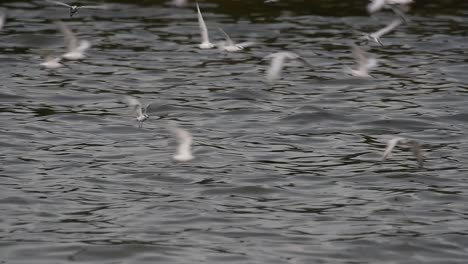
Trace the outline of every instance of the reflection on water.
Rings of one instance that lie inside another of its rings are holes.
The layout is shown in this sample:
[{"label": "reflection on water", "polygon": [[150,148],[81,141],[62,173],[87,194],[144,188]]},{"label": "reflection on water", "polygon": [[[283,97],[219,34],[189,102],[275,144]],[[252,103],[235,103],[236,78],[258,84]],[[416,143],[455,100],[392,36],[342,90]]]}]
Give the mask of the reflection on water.
[{"label": "reflection on water", "polygon": [[[409,15],[410,21],[384,37],[385,46],[361,43],[364,50],[379,59],[380,63],[372,73],[373,79],[356,79],[343,73],[344,67],[355,65],[348,45],[354,30],[369,32],[379,29],[394,18],[390,11],[370,17],[365,12],[365,1],[281,1],[267,5],[259,1],[217,1],[199,2],[213,42],[224,39],[216,28],[221,27],[235,40],[255,40],[258,44],[236,53],[197,49],[200,39],[194,1],[179,9],[162,1],[115,1],[109,10],[81,10],[71,18],[66,9],[39,1],[3,1],[9,19],[0,33],[1,86],[0,91],[0,147],[1,166],[0,207],[4,216],[0,221],[0,260],[6,263],[152,263],[156,262],[199,263],[466,263],[466,186],[467,116],[466,99],[468,78],[465,60],[468,4],[464,1],[417,2]],[[92,45],[85,60],[63,62],[67,66],[54,71],[40,69],[39,64],[48,53],[59,55],[65,52],[64,38],[53,22],[59,19],[68,24],[79,38],[91,41]],[[265,80],[268,54],[285,50],[297,52],[314,66],[290,65],[285,67],[282,79],[270,86]],[[170,121],[193,133],[195,160],[183,163],[171,161],[176,145],[166,126]],[[381,160],[386,141],[395,135],[421,141],[425,163],[424,169],[418,169],[412,153],[398,147],[391,159]],[[119,97],[127,94],[156,105],[142,130]]]}]

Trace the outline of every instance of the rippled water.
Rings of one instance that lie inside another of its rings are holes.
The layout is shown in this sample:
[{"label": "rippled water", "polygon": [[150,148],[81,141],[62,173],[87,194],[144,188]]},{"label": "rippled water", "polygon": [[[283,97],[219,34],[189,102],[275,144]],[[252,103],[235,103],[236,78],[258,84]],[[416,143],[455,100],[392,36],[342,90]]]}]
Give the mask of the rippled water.
[{"label": "rippled water", "polygon": [[[370,31],[378,29],[393,19],[391,12],[369,17],[365,11],[365,1],[283,1],[268,5],[259,1],[204,1],[200,4],[213,39],[222,40],[216,27],[222,27],[236,40],[254,40],[259,44],[237,54],[198,49],[198,27],[194,5],[178,9],[159,1],[119,1],[108,11],[81,10],[70,20],[67,10],[39,1],[5,1],[0,5],[7,9],[8,20],[0,35],[1,82],[0,135],[0,209],[0,263],[409,263],[465,263],[468,256],[467,138],[468,118],[467,97],[468,1],[418,1],[409,16],[412,21],[382,39],[386,47],[361,43],[366,51],[381,60],[370,81],[344,75],[343,68],[354,64],[348,44],[354,36],[352,30]],[[64,42],[53,21],[61,18],[83,39],[89,39],[94,45],[83,62],[66,62],[67,67],[54,72],[41,69],[39,63],[47,52],[64,53]],[[281,81],[269,86],[263,79],[269,63],[262,57],[281,50],[298,51],[315,66],[311,68],[298,64],[286,68]],[[170,120],[193,133],[196,160],[185,163],[172,162],[175,143],[165,127]],[[424,169],[418,169],[410,152],[398,147],[391,159],[382,162],[381,157],[388,138],[402,136],[421,141],[425,159]],[[140,130],[128,110],[118,99],[123,93],[157,104],[150,118]]]}]

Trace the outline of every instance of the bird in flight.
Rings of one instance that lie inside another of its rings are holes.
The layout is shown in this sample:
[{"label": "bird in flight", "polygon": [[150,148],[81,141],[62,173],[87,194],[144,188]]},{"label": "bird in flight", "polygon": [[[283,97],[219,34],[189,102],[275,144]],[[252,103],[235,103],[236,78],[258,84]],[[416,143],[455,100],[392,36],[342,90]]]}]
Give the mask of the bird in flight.
[{"label": "bird in flight", "polygon": [[151,104],[144,106],[142,104],[139,100],[133,97],[126,95],[125,95],[121,97],[121,101],[126,104],[131,108],[132,112],[135,116],[135,118],[138,122],[139,124],[139,128],[143,128],[143,122],[147,120],[149,117],[148,113],[147,115],[148,108]]},{"label": "bird in flight", "polygon": [[170,125],[172,126],[168,127],[169,131],[172,132],[178,143],[177,147],[176,152],[173,156],[173,159],[177,161],[183,162],[192,160],[194,157],[192,154],[191,150],[192,140],[192,135],[186,130]]},{"label": "bird in flight", "polygon": [[70,17],[71,17],[80,9],[108,9],[108,6],[106,5],[87,5],[83,6],[75,5],[71,5],[58,1],[50,0],[46,0],[47,2],[58,5],[66,7],[68,7],[70,11]]},{"label": "bird in flight", "polygon": [[85,58],[85,51],[91,47],[91,43],[90,42],[86,40],[82,40],[78,42],[78,40],[76,36],[73,32],[66,24],[61,21],[57,21],[56,23],[60,30],[64,35],[65,37],[65,41],[67,45],[67,53],[65,53],[62,57],[69,60],[80,60]]},{"label": "bird in flight", "polygon": [[266,73],[266,78],[269,83],[272,83],[277,80],[281,78],[281,73],[285,63],[288,59],[289,61],[294,60],[298,60],[305,64],[309,66],[312,66],[309,62],[297,54],[292,52],[286,51],[282,51],[284,52],[278,52],[270,54],[265,57],[267,59],[271,59],[270,67],[268,69]]},{"label": "bird in flight", "polygon": [[397,145],[399,143],[410,147],[411,150],[416,159],[419,168],[423,168],[423,158],[421,148],[418,142],[401,137],[396,137],[389,140],[386,148],[383,155],[383,160],[387,159],[391,154],[393,150]]},{"label": "bird in flight", "polygon": [[348,67],[345,71],[350,74],[357,77],[369,78],[372,77],[369,73],[369,70],[377,66],[377,59],[368,57],[370,58],[365,57],[365,55],[363,51],[360,47],[353,43],[351,45],[352,51],[357,63],[357,67],[356,69],[352,69]]}]

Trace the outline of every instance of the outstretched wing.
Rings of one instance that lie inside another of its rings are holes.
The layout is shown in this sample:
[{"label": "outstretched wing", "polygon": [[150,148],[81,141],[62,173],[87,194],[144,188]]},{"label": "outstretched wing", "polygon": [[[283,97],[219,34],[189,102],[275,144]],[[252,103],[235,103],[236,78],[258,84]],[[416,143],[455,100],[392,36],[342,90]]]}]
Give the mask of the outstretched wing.
[{"label": "outstretched wing", "polygon": [[208,43],[209,41],[209,39],[208,30],[203,18],[203,17],[199,8],[198,2],[196,2],[196,4],[198,15],[198,20],[201,34],[202,42],[203,43]]},{"label": "outstretched wing", "polygon": [[84,8],[85,9],[101,9],[106,10],[104,9],[109,9],[110,6],[108,5],[92,5],[90,6],[79,6],[80,9]]},{"label": "outstretched wing", "polygon": [[383,155],[383,159],[385,159],[389,157],[392,151],[398,143],[399,142],[402,140],[406,140],[405,139],[400,137],[395,137],[397,138],[393,138],[388,141],[386,150],[385,150]]},{"label": "outstretched wing", "polygon": [[46,0],[47,2],[58,5],[64,6],[69,8],[73,7],[65,3],[57,1],[51,0]]},{"label": "outstretched wing", "polygon": [[423,166],[423,157],[420,145],[415,141],[412,140],[407,143],[411,146],[410,147],[412,152],[415,157],[419,167],[422,168]]},{"label": "outstretched wing", "polygon": [[233,46],[234,44],[234,43],[227,33],[221,28],[217,28],[224,34],[227,45],[225,46]]},{"label": "outstretched wing", "polygon": [[284,53],[275,53],[267,56],[267,58],[271,58],[271,61],[270,66],[267,71],[266,78],[268,82],[273,82],[281,77],[281,74],[284,64],[285,57]]},{"label": "outstretched wing", "polygon": [[58,26],[60,30],[64,35],[65,37],[65,43],[66,41],[68,51],[75,51],[77,48],[78,42],[77,44],[77,39],[75,35],[72,31],[66,24],[61,21],[56,21],[56,23]]},{"label": "outstretched wing", "polygon": [[130,107],[132,111],[137,117],[142,115],[142,105],[140,101],[135,98],[130,96],[125,95],[121,97],[121,101],[126,104]]},{"label": "outstretched wing", "polygon": [[400,25],[402,22],[402,20],[401,19],[397,19],[385,27],[371,34],[378,39],[384,35],[390,32]]}]

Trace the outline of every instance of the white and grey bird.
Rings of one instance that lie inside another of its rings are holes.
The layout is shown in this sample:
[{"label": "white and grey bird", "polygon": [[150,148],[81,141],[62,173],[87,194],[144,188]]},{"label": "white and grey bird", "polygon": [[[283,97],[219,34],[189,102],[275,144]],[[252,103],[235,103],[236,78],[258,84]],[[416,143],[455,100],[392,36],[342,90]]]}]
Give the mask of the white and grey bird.
[{"label": "white and grey bird", "polygon": [[173,135],[176,138],[177,142],[176,152],[173,156],[173,159],[177,161],[184,162],[192,160],[194,157],[192,154],[191,150],[192,140],[192,135],[186,130],[171,125],[168,129]]},{"label": "white and grey bird", "polygon": [[89,5],[83,6],[75,5],[71,5],[58,1],[50,0],[46,0],[47,2],[58,5],[63,6],[69,8],[70,12],[70,17],[71,17],[80,9],[107,9],[110,7],[107,5],[97,5],[87,6]]},{"label": "white and grey bird", "polygon": [[371,14],[372,14],[381,10],[386,9],[390,9],[396,14],[401,17],[404,21],[407,21],[405,14],[409,9],[409,5],[414,2],[412,1],[414,0],[371,0],[371,1],[367,6],[367,11]]},{"label": "white and grey bird", "polygon": [[383,46],[383,44],[380,39],[382,36],[392,31],[397,27],[402,24],[402,20],[400,19],[396,19],[389,24],[383,28],[375,32],[370,34],[364,33],[362,37],[363,38],[369,40],[371,40]]},{"label": "white and grey bird", "polygon": [[198,47],[201,49],[210,49],[215,47],[215,45],[210,42],[209,37],[208,31],[207,27],[205,23],[199,7],[198,2],[196,2],[197,11],[198,15],[198,21],[202,40]]},{"label": "white and grey bird", "polygon": [[408,146],[411,150],[416,159],[417,163],[418,163],[418,167],[422,168],[423,164],[423,158],[421,148],[418,142],[401,137],[396,137],[394,138],[393,138],[388,141],[387,146],[383,154],[383,160],[384,160],[390,157],[393,150],[397,145],[399,143]]},{"label": "white and grey bird", "polygon": [[298,60],[305,64],[309,66],[311,66],[311,65],[308,61],[304,59],[299,55],[295,53],[291,52],[278,52],[267,55],[265,58],[268,59],[272,59],[269,67],[266,73],[266,78],[268,82],[272,83],[277,80],[281,78],[281,74],[284,66],[285,66],[286,61],[297,60]]},{"label": "white and grey bird", "polygon": [[225,37],[225,41],[218,42],[217,45],[220,50],[231,52],[239,51],[245,49],[245,48],[250,46],[255,45],[255,42],[247,41],[249,42],[234,43],[233,41],[227,33],[221,28],[218,29],[223,33],[223,34]]},{"label": "white and grey bird", "polygon": [[373,68],[377,66],[377,59],[369,57],[366,57],[364,52],[360,47],[353,43],[351,44],[352,52],[352,53],[356,60],[357,66],[356,70],[349,67],[347,67],[344,71],[354,76],[364,78],[369,78],[373,77],[369,74],[369,71]]},{"label": "white and grey bird", "polygon": [[55,57],[48,55],[45,60],[44,62],[40,63],[41,66],[47,69],[51,69],[51,70],[60,68],[65,66],[61,63],[60,64],[61,58],[62,57]]},{"label": "white and grey bird", "polygon": [[139,128],[143,128],[143,122],[147,120],[149,117],[148,112],[147,114],[148,108],[152,105],[150,104],[143,106],[142,104],[139,100],[133,97],[126,95],[125,95],[121,97],[121,101],[128,105],[132,111],[132,112],[135,116],[135,118],[138,122],[139,124]]},{"label": "white and grey bird", "polygon": [[85,51],[91,47],[91,43],[90,42],[86,40],[82,40],[78,41],[77,37],[67,25],[61,21],[56,22],[61,32],[64,34],[65,40],[67,47],[67,51],[62,57],[68,60],[80,60],[85,58]]}]

